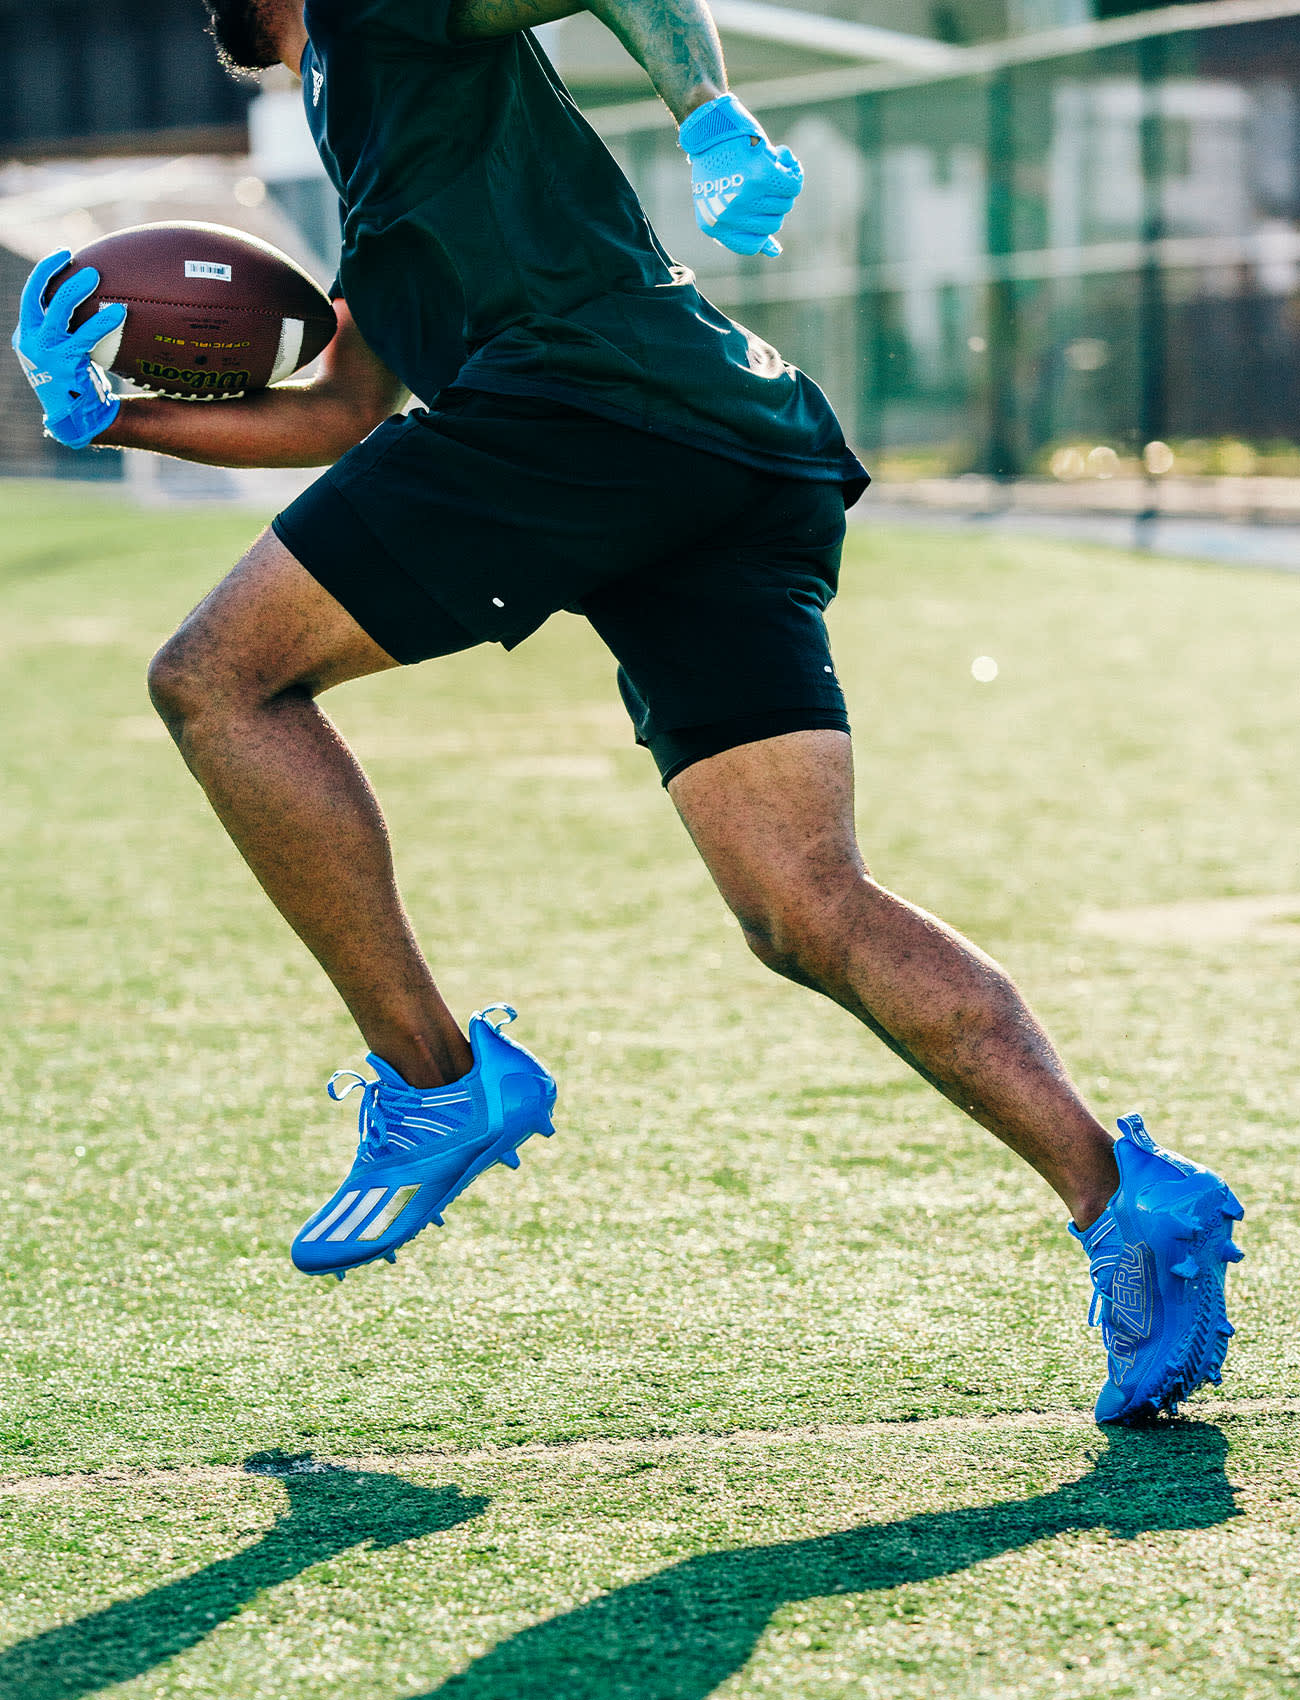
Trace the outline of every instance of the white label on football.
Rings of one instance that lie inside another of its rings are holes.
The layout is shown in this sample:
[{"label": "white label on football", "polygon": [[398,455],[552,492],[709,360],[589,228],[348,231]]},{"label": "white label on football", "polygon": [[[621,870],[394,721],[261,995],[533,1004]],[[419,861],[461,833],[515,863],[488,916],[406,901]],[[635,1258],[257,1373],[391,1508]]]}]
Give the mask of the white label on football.
[{"label": "white label on football", "polygon": [[184,265],[184,275],[188,278],[206,278],[229,282],[232,281],[232,269],[230,265],[211,261],[195,260],[185,260]]}]

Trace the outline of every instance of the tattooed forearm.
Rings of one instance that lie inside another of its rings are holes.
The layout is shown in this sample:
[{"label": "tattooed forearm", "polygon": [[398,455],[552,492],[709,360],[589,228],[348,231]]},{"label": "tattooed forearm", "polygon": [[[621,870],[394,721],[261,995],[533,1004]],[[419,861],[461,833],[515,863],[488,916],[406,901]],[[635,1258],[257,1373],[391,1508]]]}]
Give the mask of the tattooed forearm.
[{"label": "tattooed forearm", "polygon": [[705,0],[588,0],[588,9],[610,29],[648,73],[654,86],[679,123],[696,107],[727,92],[726,72],[716,27]]},{"label": "tattooed forearm", "polygon": [[679,122],[698,106],[727,92],[726,72],[716,28],[705,0],[585,0],[471,0],[452,0],[449,22],[454,39],[469,41],[509,34],[588,9],[611,30],[646,71],[662,99]]}]

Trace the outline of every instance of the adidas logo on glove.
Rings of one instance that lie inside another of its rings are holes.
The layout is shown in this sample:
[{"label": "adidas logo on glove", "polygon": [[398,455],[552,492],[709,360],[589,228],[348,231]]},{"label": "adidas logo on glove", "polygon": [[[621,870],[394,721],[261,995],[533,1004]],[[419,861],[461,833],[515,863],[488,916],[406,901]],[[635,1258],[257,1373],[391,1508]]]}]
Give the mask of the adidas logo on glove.
[{"label": "adidas logo on glove", "polygon": [[692,183],[692,194],[697,197],[721,194],[731,191],[736,192],[743,186],[745,179],[743,174],[737,173],[728,177]]}]

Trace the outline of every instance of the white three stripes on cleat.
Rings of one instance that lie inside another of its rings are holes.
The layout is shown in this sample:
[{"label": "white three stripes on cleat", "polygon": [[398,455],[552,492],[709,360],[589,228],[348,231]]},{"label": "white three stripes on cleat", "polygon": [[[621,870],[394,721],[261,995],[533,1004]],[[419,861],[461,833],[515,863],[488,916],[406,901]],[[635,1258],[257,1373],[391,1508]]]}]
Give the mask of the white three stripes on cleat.
[{"label": "white three stripes on cleat", "polygon": [[316,1241],[355,1201],[359,1195],[359,1189],[347,1192],[333,1209],[325,1216],[307,1233],[302,1236],[304,1242]]},{"label": "white three stripes on cleat", "polygon": [[401,1213],[420,1189],[419,1182],[396,1188],[388,1201],[358,1236],[359,1241],[375,1240]]},{"label": "white three stripes on cleat", "polygon": [[[386,1186],[370,1188],[363,1197],[358,1189],[349,1190],[326,1215],[301,1237],[304,1244],[316,1241],[326,1234],[330,1242],[345,1241],[376,1207],[389,1191]],[[420,1189],[419,1182],[396,1188],[386,1204],[378,1212],[358,1240],[376,1239],[402,1212]]]},{"label": "white three stripes on cleat", "polygon": [[385,1195],[388,1189],[382,1186],[369,1189],[360,1201],[327,1237],[328,1241],[335,1242],[346,1240],[350,1235],[370,1213]]}]

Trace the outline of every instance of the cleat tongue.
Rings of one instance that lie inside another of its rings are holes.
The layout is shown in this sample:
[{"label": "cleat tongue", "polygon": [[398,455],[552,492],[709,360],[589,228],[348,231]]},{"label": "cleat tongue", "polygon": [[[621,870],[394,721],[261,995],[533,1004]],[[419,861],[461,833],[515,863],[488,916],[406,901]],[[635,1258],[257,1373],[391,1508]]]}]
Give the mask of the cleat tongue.
[{"label": "cleat tongue", "polygon": [[1222,1256],[1225,1263],[1235,1264],[1243,1260],[1245,1256],[1244,1251],[1229,1240],[1224,1246]]}]

